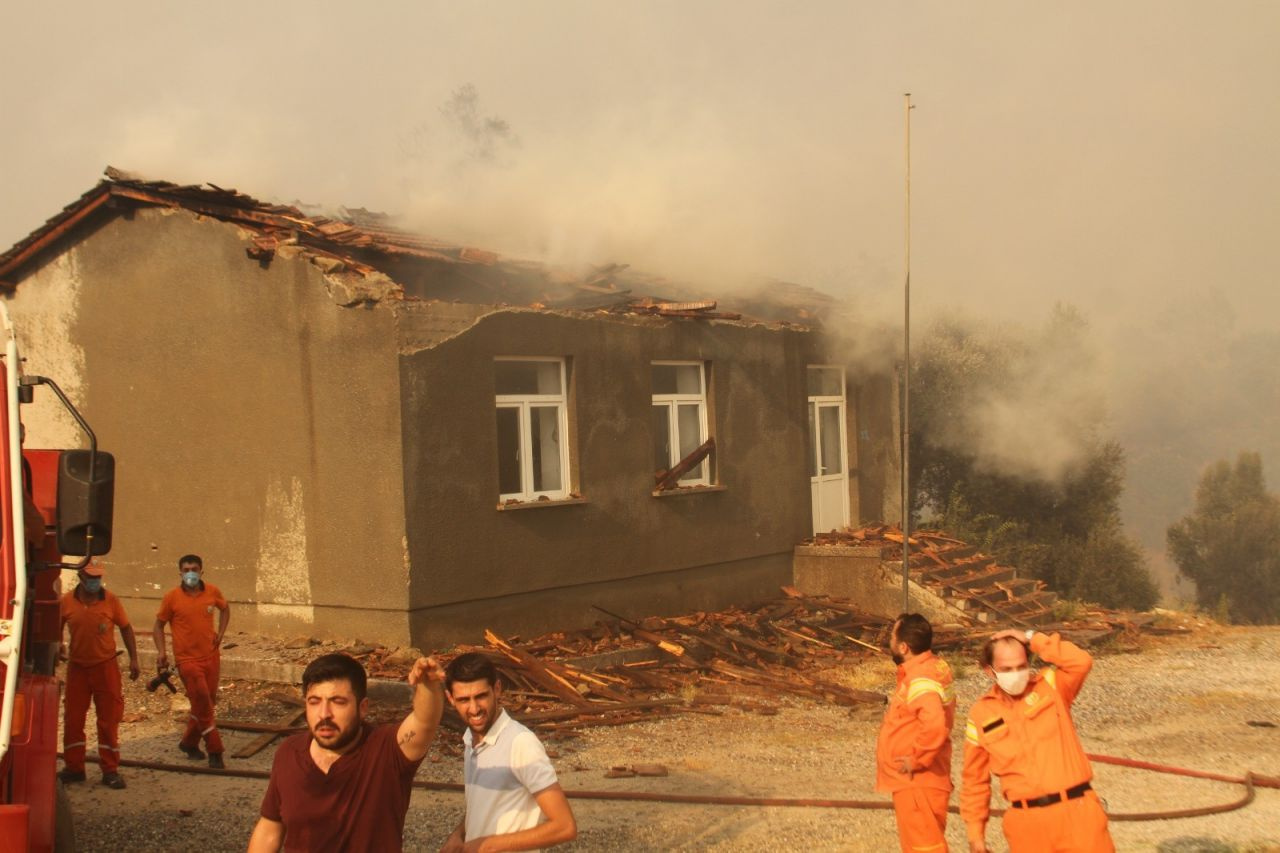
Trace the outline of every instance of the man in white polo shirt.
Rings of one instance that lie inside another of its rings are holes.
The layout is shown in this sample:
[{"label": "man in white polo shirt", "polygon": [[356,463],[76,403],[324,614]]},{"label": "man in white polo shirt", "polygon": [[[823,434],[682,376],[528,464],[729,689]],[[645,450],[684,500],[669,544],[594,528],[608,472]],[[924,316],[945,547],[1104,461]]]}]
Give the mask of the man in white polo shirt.
[{"label": "man in white polo shirt", "polygon": [[453,660],[445,670],[445,694],[469,728],[464,734],[465,817],[443,845],[442,853],[457,851],[504,851],[537,850],[575,839],[577,832],[575,819],[546,752],[535,735],[501,709],[501,685],[491,661],[481,654],[467,653]]}]

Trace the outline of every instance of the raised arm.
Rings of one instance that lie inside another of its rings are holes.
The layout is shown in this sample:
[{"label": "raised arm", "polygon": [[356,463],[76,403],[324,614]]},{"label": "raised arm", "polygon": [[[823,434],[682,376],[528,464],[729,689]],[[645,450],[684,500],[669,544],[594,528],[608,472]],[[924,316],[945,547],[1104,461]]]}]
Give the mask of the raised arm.
[{"label": "raised arm", "polygon": [[444,670],[433,658],[423,657],[416,661],[408,676],[408,682],[414,689],[412,710],[399,727],[397,740],[402,753],[411,761],[418,761],[425,756],[434,737],[443,712],[443,692]]},{"label": "raised arm", "polygon": [[1093,665],[1092,657],[1073,643],[1062,639],[1058,633],[1048,634],[1036,632],[1030,638],[1030,649],[1047,662],[1057,667],[1056,688],[1059,694],[1067,704],[1072,703],[1087,677]]}]

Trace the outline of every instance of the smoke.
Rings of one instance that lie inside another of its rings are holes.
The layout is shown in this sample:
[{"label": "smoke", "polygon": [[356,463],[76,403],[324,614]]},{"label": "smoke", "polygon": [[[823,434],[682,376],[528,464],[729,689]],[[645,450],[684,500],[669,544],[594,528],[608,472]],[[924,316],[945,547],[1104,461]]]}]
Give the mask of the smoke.
[{"label": "smoke", "polygon": [[994,322],[958,315],[932,324],[923,334],[918,357],[913,358],[918,376],[915,394],[930,444],[973,457],[977,469],[1034,480],[1056,482],[1084,462],[1106,434],[1106,392],[1098,367],[1099,357],[1085,319],[1075,308],[1057,306],[1039,327]]},{"label": "smoke", "polygon": [[[904,91],[912,91],[912,317],[921,348],[932,323],[965,314],[969,345],[940,355],[1005,359],[999,383],[967,391],[946,441],[976,448],[984,466],[1036,477],[1061,476],[1092,430],[1117,434],[1131,462],[1125,513],[1149,547],[1162,548],[1163,530],[1189,503],[1200,466],[1250,448],[1277,459],[1276,318],[1280,313],[1279,107],[1272,82],[1280,76],[1280,5],[1077,2],[1069,5],[818,2],[785,9],[769,3],[656,0],[649,4],[387,2],[357,14],[337,3],[178,6],[142,0],[104,5],[19,4],[6,17],[12,31],[51,35],[14,41],[0,57],[7,120],[22,131],[0,136],[0,244],[10,245],[88,188],[108,163],[172,181],[218,183],[270,200],[368,207],[395,213],[428,235],[573,268],[612,262],[696,284],[710,296],[735,294],[771,278],[818,287],[844,302],[845,311],[828,322],[860,366],[890,370],[900,358],[904,240]],[[1088,323],[1083,350],[1051,342],[1044,320],[1059,301],[1077,305]]]}]

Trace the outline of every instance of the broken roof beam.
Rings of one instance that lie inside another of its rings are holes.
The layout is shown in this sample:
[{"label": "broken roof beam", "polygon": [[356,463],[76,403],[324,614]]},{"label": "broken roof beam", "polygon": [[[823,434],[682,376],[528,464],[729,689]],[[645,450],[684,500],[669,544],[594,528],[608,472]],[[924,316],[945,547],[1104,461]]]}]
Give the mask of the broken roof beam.
[{"label": "broken roof beam", "polygon": [[655,475],[656,491],[664,491],[676,487],[680,479],[705,459],[715,448],[715,437],[709,437],[706,441],[671,468],[665,472],[660,472]]}]

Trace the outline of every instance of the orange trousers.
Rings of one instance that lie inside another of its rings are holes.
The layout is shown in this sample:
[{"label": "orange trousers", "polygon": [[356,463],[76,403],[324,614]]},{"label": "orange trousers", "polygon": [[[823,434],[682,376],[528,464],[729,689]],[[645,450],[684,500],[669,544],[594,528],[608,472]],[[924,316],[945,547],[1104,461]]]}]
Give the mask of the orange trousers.
[{"label": "orange trousers", "polygon": [[945,830],[950,791],[931,788],[906,788],[893,793],[893,803],[902,853],[945,853],[948,849],[945,838]]},{"label": "orange trousers", "polygon": [[214,710],[216,706],[220,664],[219,656],[215,654],[208,658],[178,662],[178,669],[191,705],[191,713],[181,743],[183,747],[193,748],[199,746],[202,736],[205,741],[207,753],[220,755],[225,749],[216,726]]},{"label": "orange trousers", "polygon": [[102,773],[117,772],[119,765],[119,726],[122,719],[124,706],[121,677],[117,661],[114,657],[99,664],[84,666],[73,663],[67,664],[64,706],[64,762],[66,770],[84,772],[86,759],[86,739],[85,726],[90,700],[94,703],[96,717],[99,755]]},{"label": "orange trousers", "polygon": [[1115,847],[1109,834],[1107,817],[1095,792],[1090,790],[1075,800],[1065,800],[1053,805],[1027,809],[1009,808],[1004,812],[1002,828],[1012,853],[1113,853]]}]

